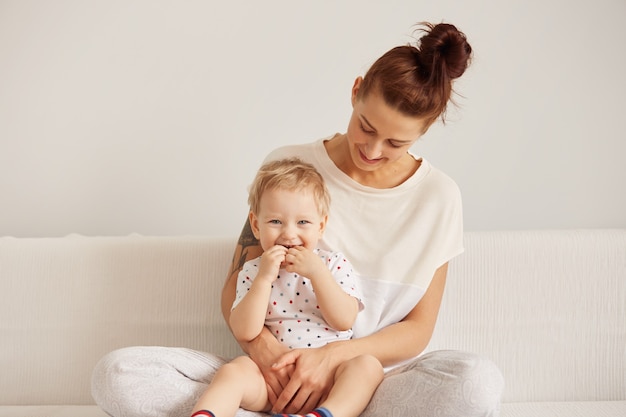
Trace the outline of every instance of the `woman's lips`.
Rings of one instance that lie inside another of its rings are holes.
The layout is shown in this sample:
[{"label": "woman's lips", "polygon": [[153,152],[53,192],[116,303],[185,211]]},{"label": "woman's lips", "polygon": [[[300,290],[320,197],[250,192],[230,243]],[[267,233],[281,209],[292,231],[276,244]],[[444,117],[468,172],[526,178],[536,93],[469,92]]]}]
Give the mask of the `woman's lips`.
[{"label": "woman's lips", "polygon": [[359,150],[359,153],[362,160],[367,164],[373,165],[374,164],[378,163],[380,160],[380,158],[376,159],[371,159],[367,158],[363,152]]}]

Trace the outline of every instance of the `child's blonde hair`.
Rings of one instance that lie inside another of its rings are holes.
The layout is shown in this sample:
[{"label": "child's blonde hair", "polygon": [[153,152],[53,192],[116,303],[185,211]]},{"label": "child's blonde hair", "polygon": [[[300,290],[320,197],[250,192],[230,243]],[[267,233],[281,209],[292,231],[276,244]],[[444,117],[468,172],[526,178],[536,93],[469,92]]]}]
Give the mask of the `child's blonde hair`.
[{"label": "child's blonde hair", "polygon": [[319,213],[322,217],[328,215],[330,200],[330,196],[322,177],[313,165],[304,162],[298,158],[293,157],[269,162],[263,165],[257,173],[249,191],[248,203],[252,212],[258,215],[261,197],[263,193],[269,190],[278,189],[293,191],[298,191],[310,188],[317,203]]}]

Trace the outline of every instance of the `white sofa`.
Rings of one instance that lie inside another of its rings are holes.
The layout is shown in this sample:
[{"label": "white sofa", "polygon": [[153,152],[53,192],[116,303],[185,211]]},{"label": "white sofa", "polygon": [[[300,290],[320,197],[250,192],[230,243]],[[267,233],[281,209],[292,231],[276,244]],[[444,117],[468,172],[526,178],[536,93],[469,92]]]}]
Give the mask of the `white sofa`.
[{"label": "white sofa", "polygon": [[[88,237],[73,235],[61,238],[0,238],[0,417],[106,417],[90,396],[90,375],[95,364],[105,353],[120,347],[136,345],[182,346],[216,353],[229,357],[241,353],[222,320],[219,307],[219,294],[236,238],[200,237],[149,237],[134,235],[119,237]],[[549,416],[626,417],[626,229],[622,230],[501,231],[465,233],[465,253],[451,262],[447,287],[436,331],[428,349],[462,349],[481,353],[493,359],[502,370],[506,383],[501,416],[545,417]]]}]

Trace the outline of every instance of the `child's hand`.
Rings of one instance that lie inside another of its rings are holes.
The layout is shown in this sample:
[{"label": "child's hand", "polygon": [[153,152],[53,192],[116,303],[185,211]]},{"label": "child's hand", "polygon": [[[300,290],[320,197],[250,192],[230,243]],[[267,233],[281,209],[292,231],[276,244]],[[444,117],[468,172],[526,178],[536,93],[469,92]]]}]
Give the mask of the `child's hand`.
[{"label": "child's hand", "polygon": [[289,272],[294,272],[312,280],[321,273],[327,272],[328,270],[321,258],[312,251],[301,246],[298,246],[288,249],[285,259],[286,264],[285,269]]},{"label": "child's hand", "polygon": [[262,254],[258,273],[256,279],[264,279],[270,282],[274,282],[277,278],[281,264],[285,262],[285,256],[288,249],[281,245],[275,245]]}]

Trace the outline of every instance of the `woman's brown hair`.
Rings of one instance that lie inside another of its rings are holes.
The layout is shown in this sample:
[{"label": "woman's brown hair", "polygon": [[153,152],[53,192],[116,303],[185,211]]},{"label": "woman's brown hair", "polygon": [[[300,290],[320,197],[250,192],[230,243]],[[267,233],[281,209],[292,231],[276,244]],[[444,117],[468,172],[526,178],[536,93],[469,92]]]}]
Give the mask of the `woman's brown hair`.
[{"label": "woman's brown hair", "polygon": [[444,119],[447,105],[453,92],[452,81],[461,76],[469,65],[472,53],[472,49],[464,34],[451,24],[443,23],[434,25],[430,23],[421,23],[421,30],[424,34],[416,43],[392,48],[374,63],[365,75],[356,98],[364,98],[373,91],[379,92],[387,104],[405,114],[411,116],[424,117],[429,127],[440,116]]}]

